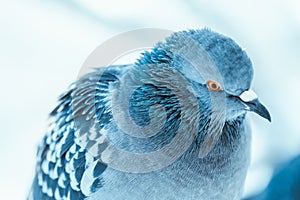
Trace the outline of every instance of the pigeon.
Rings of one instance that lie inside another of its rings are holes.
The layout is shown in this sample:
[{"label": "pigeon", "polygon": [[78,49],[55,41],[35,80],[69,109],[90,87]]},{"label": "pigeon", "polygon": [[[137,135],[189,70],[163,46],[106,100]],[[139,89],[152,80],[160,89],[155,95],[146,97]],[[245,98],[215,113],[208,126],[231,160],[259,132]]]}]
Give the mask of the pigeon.
[{"label": "pigeon", "polygon": [[144,52],[134,63],[125,65],[96,66],[93,71],[83,75],[60,96],[58,106],[50,113],[48,130],[38,148],[36,174],[27,199],[64,199],[68,200],[87,199],[129,200],[136,199],[240,199],[250,158],[251,130],[245,113],[254,112],[271,122],[269,111],[260,102],[257,96],[251,89],[253,74],[252,62],[245,52],[233,39],[208,29],[204,29],[175,32],[149,50]]}]

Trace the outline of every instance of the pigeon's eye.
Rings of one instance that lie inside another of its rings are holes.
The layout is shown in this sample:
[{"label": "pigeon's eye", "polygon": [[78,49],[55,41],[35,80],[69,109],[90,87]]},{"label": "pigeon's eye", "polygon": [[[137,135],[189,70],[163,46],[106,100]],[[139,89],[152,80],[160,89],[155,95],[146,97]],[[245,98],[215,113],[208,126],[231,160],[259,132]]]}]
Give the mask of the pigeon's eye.
[{"label": "pigeon's eye", "polygon": [[221,89],[221,88],[220,84],[214,81],[211,80],[207,82],[207,85],[210,90],[215,91],[220,91]]}]

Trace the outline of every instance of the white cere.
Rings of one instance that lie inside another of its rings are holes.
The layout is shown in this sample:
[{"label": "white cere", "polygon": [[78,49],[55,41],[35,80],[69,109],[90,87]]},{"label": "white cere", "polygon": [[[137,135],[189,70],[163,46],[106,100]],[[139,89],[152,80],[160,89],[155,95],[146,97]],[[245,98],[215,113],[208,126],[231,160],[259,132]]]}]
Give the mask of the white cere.
[{"label": "white cere", "polygon": [[249,102],[254,100],[258,98],[255,92],[251,90],[247,90],[249,91],[245,91],[239,96],[241,99],[242,100],[245,102]]}]

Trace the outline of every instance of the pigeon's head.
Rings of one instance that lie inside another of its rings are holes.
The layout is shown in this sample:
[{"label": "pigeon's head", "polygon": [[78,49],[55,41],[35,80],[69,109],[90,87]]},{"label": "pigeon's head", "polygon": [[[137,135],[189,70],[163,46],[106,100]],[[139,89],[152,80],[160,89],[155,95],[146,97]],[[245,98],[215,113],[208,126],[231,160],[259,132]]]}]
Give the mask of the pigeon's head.
[{"label": "pigeon's head", "polygon": [[[168,64],[184,75],[190,82],[193,86],[195,94],[202,103],[202,107],[206,107],[207,115],[211,115],[211,112],[226,112],[225,121],[233,121],[240,116],[244,115],[248,111],[252,111],[258,114],[267,120],[271,121],[270,115],[266,108],[260,103],[255,93],[250,89],[253,76],[253,69],[251,61],[244,50],[230,38],[207,29],[195,30],[177,32],[167,38],[165,43],[160,43],[154,48],[152,52],[146,52],[141,60],[139,60],[139,64],[151,63],[156,64]],[[215,108],[209,109],[208,103]]]}]

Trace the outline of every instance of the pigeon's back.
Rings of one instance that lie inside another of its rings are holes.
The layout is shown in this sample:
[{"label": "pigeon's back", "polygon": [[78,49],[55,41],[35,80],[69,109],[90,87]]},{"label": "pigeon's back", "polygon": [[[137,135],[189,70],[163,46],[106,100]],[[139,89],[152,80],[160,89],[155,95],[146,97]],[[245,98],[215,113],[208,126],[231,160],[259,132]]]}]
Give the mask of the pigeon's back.
[{"label": "pigeon's back", "polygon": [[[81,135],[95,134],[94,124],[97,112],[97,123],[102,127],[109,123],[111,116],[111,112],[107,105],[109,98],[109,85],[117,80],[117,77],[125,71],[128,66],[122,66],[122,70],[118,70],[119,66],[114,67],[97,69],[93,72],[86,75],[76,82],[64,93],[59,97],[59,105],[51,112],[49,121],[50,121],[49,127],[46,134],[38,148],[37,157],[36,175],[28,199],[83,199],[88,195],[96,191],[102,184],[102,179],[101,175],[107,166],[98,161],[95,157],[88,152],[88,149],[95,148],[96,142],[91,139],[87,141],[90,142],[83,147]],[[105,143],[99,148],[105,148]],[[97,91],[97,95],[95,97],[95,91]]]}]

